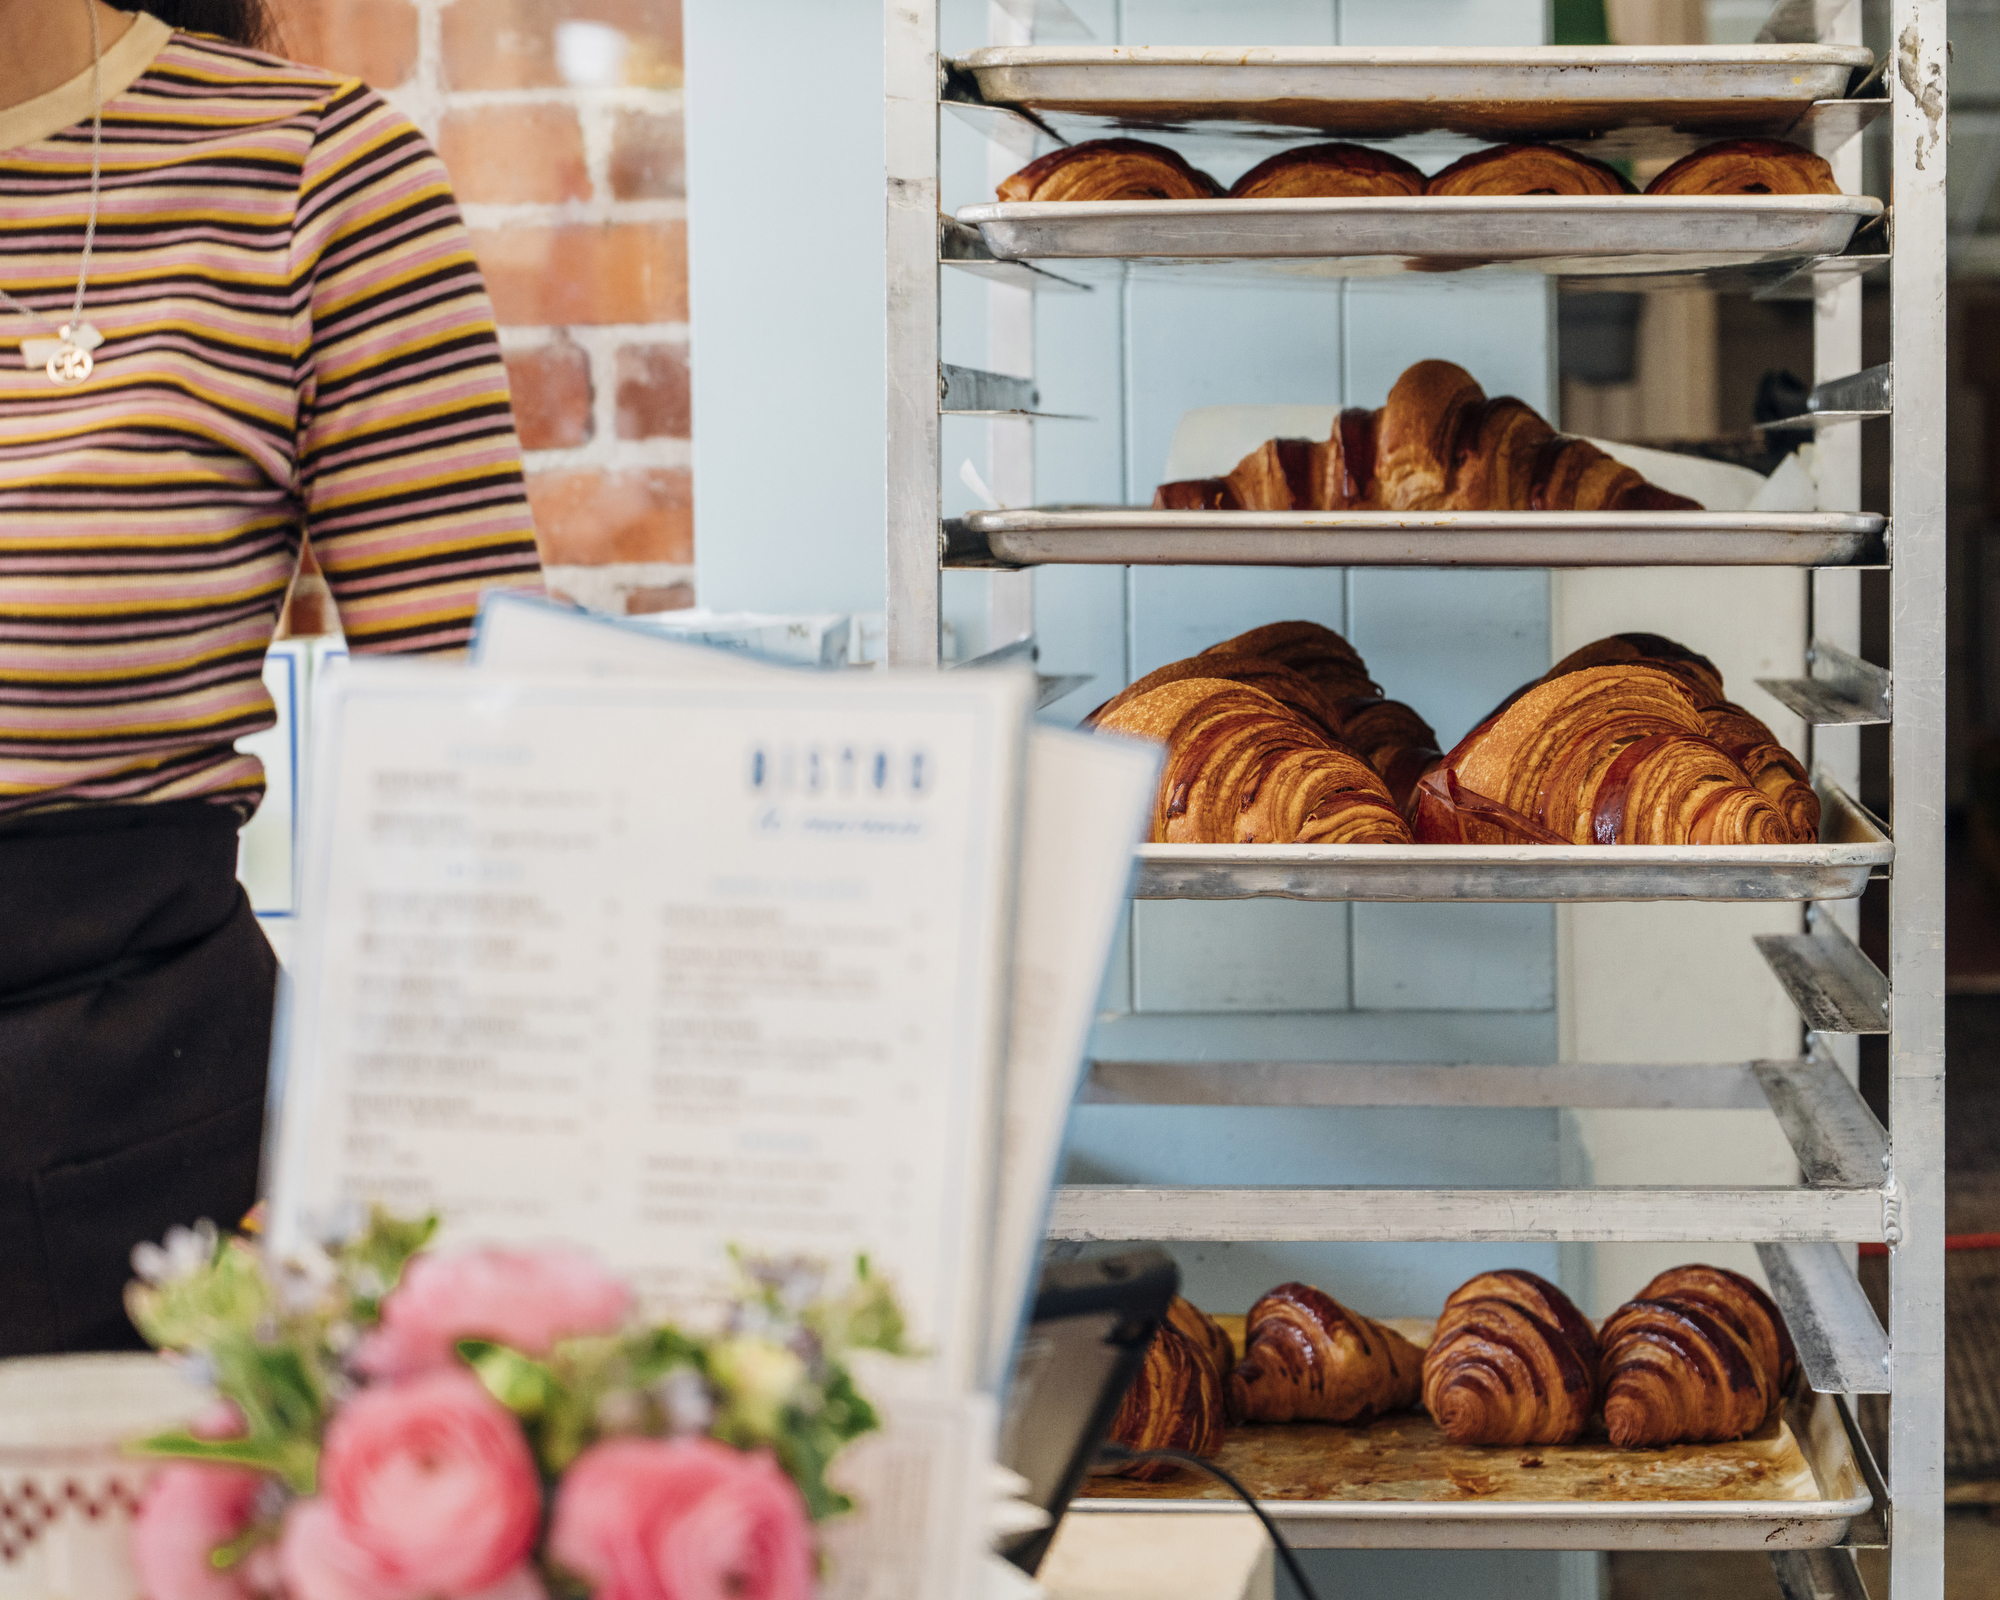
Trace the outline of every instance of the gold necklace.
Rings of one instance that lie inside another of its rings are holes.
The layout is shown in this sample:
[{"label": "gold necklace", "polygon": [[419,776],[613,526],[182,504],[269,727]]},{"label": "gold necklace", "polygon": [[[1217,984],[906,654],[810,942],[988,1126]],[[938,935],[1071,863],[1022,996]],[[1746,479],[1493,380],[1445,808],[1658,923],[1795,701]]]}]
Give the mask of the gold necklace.
[{"label": "gold necklace", "polygon": [[[82,315],[98,217],[101,185],[102,103],[101,39],[95,0],[84,0],[91,29],[93,107],[91,184],[88,217],[77,285],[68,321],[58,327],[54,338],[23,338],[22,355],[28,368],[42,366],[53,385],[72,388],[88,380],[94,368],[93,351],[103,343],[103,335]],[[52,321],[0,288],[0,303],[48,327]]]}]

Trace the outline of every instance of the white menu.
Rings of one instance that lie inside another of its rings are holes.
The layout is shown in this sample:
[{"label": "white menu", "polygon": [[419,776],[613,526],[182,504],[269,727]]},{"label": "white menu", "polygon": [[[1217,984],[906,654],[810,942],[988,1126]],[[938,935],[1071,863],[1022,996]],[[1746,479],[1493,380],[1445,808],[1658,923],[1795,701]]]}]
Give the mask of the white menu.
[{"label": "white menu", "polygon": [[301,957],[292,1007],[272,1210],[273,1244],[288,1249],[356,1201],[443,1211],[451,1239],[504,1242],[580,1238],[634,1279],[659,1311],[698,1317],[717,1305],[729,1247],[834,1259],[863,1247],[896,1281],[938,1381],[955,1391],[973,1381],[987,1337],[998,1069],[1005,1024],[1023,748],[1032,683],[1025,673],[890,677],[764,673],[740,681],[528,676],[406,664],[355,663],[322,706]]}]

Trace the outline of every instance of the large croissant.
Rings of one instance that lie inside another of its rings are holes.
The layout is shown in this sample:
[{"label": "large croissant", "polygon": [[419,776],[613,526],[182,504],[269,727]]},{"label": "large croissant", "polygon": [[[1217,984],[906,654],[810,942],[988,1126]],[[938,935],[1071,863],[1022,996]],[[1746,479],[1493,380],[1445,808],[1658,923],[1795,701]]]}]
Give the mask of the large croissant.
[{"label": "large croissant", "polygon": [[1154,199],[1199,199],[1220,196],[1221,186],[1165,146],[1129,139],[1092,140],[1051,151],[1005,179],[997,188],[1002,202],[1112,201]]},{"label": "large croissant", "polygon": [[1290,149],[1251,167],[1227,192],[1231,199],[1415,196],[1425,193],[1426,180],[1421,170],[1388,152],[1348,143],[1326,143]]},{"label": "large croissant", "polygon": [[1472,731],[1420,784],[1413,803],[1413,831],[1420,841],[1453,843],[1564,842],[1575,844],[1782,844],[1805,841],[1712,738],[1680,680],[1649,665],[1622,663],[1573,671],[1537,684]]},{"label": "large croissant", "polygon": [[1423,1403],[1454,1445],[1568,1444],[1581,1434],[1595,1405],[1598,1347],[1589,1323],[1561,1291],[1531,1272],[1512,1270],[1480,1274],[1450,1295],[1423,1360]]},{"label": "large croissant", "polygon": [[1819,838],[1821,805],[1803,764],[1779,743],[1771,729],[1751,712],[1727,699],[1720,674],[1712,662],[1673,640],[1645,632],[1609,636],[1577,650],[1553,667],[1542,682],[1585,667],[1635,661],[1675,676],[1692,697],[1708,737],[1745,771],[1752,783],[1781,813],[1796,839],[1804,842]]},{"label": "large croissant", "polygon": [[1539,194],[1578,196],[1614,196],[1634,193],[1633,187],[1614,167],[1556,146],[1530,143],[1515,143],[1473,152],[1442,169],[1429,179],[1426,191],[1429,195],[1516,196]]},{"label": "large croissant", "polygon": [[1774,1382],[1748,1341],[1727,1321],[1706,1307],[1688,1301],[1640,1298],[1626,1303],[1607,1320],[1602,1331],[1605,1425],[1613,1443],[1624,1448],[1688,1442],[1711,1442],[1739,1438],[1762,1427],[1777,1397]]},{"label": "large croissant", "polygon": [[1422,1351],[1392,1330],[1346,1309],[1319,1290],[1300,1283],[1288,1283],[1272,1289],[1252,1307],[1246,1322],[1245,1354],[1230,1380],[1237,1404],[1247,1421],[1356,1423],[1415,1405],[1421,1388]]},{"label": "large croissant", "polygon": [[1837,195],[1841,192],[1829,162],[1809,149],[1785,141],[1753,138],[1714,143],[1682,158],[1660,173],[1647,187],[1647,195]]},{"label": "large croissant", "polygon": [[[1108,1437],[1135,1450],[1171,1449],[1202,1456],[1212,1455],[1221,1442],[1225,1427],[1225,1387],[1212,1352],[1183,1331],[1182,1319],[1171,1315],[1157,1330],[1137,1379],[1126,1393],[1113,1420]],[[1173,1476],[1181,1469],[1172,1462],[1135,1462],[1117,1469],[1115,1475],[1154,1481]]]},{"label": "large croissant", "polygon": [[1699,510],[1698,502],[1664,491],[1586,440],[1556,433],[1530,406],[1512,396],[1489,399],[1472,375],[1449,361],[1425,360],[1405,369],[1379,411],[1342,411],[1326,441],[1275,439],[1261,444],[1224,477],[1166,483],[1155,492],[1154,507],[1171,510],[1486,510],[1509,511]]},{"label": "large croissant", "polygon": [[1752,1280],[1732,1270],[1691,1263],[1659,1274],[1641,1290],[1638,1299],[1669,1300],[1701,1306],[1727,1322],[1744,1338],[1772,1379],[1774,1391],[1781,1393],[1788,1387],[1797,1367],[1796,1350],[1780,1310],[1763,1289]]}]

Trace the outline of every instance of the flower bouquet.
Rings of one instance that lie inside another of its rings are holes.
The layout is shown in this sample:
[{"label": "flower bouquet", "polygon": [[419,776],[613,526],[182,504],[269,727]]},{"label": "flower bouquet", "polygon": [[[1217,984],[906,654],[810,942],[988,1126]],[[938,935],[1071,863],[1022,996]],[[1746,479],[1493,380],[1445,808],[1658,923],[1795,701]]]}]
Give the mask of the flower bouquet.
[{"label": "flower bouquet", "polygon": [[128,1303],[134,1322],[156,1347],[199,1365],[221,1400],[196,1426],[134,1445],[142,1454],[173,1459],[153,1480],[133,1530],[133,1557],[149,1600],[780,1600],[807,1600],[817,1573],[813,1523],[847,1508],[824,1474],[843,1444],[877,1425],[841,1358],[856,1348],[904,1354],[903,1319],[890,1288],[861,1262],[850,1286],[829,1295],[815,1266],[739,1261],[740,1286],[723,1329],[706,1335],[638,1319],[631,1291],[584,1256],[564,1249],[425,1254],[436,1219],[412,1223],[378,1212],[345,1242],[283,1265],[206,1225],[138,1249]]}]

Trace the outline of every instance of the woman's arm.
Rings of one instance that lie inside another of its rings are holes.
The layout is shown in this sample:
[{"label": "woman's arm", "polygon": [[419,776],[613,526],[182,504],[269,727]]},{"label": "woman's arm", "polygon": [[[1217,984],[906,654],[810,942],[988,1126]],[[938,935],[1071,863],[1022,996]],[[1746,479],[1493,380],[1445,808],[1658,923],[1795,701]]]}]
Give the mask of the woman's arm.
[{"label": "woman's arm", "polygon": [[539,562],[492,310],[442,163],[413,124],[366,88],[354,83],[327,102],[303,173],[294,240],[300,400],[297,492],[313,547],[335,598],[350,648],[358,652],[439,652],[464,648],[483,589],[540,587]]}]

